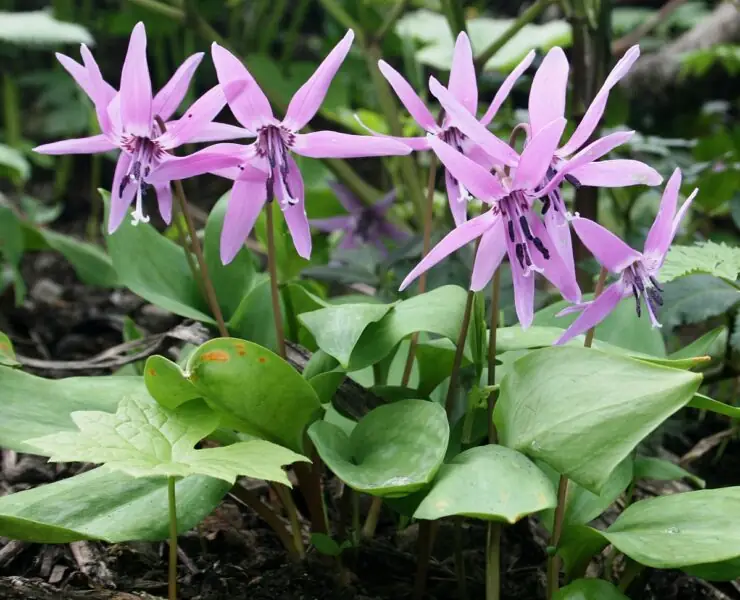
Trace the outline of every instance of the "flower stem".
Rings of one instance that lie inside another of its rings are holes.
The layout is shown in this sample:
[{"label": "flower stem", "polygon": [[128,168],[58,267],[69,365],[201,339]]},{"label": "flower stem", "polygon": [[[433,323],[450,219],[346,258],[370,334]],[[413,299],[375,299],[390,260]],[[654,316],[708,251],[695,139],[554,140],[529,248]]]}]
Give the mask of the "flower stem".
[{"label": "flower stem", "polygon": [[177,600],[177,541],[178,533],[176,503],[176,497],[175,478],[171,476],[168,479],[168,498],[169,520],[169,558],[168,581],[168,600]]},{"label": "flower stem", "polygon": [[431,556],[435,535],[435,529],[439,523],[435,521],[421,520],[419,523],[418,544],[417,561],[417,568],[414,585],[413,600],[421,600],[425,594],[429,561]]},{"label": "flower stem", "polygon": [[385,19],[375,34],[374,39],[378,41],[382,41],[386,34],[391,30],[398,20],[403,14],[410,2],[410,0],[398,0],[392,9],[388,13]]},{"label": "flower stem", "polygon": [[305,558],[305,549],[296,506],[294,502],[289,488],[281,484],[275,484],[274,487],[288,515],[290,521],[293,543],[300,559]]},{"label": "flower stem", "polygon": [[382,497],[374,496],[367,516],[364,525],[362,532],[363,537],[368,538],[373,538],[377,525],[378,520],[382,507],[383,502]]},{"label": "flower stem", "polygon": [[[430,250],[431,242],[431,233],[433,217],[433,203],[437,170],[439,164],[436,154],[432,153],[430,158],[430,162],[424,211],[423,224],[423,239],[422,258],[426,257]],[[419,334],[416,332],[411,337],[408,355],[401,383],[402,386],[407,386],[411,376]],[[418,290],[418,294],[422,294],[426,292],[427,272],[424,270],[419,279]]]},{"label": "flower stem", "polygon": [[267,224],[267,249],[268,269],[270,278],[272,306],[277,343],[279,354],[284,360],[286,357],[286,351],[284,333],[278,286],[278,280],[276,264],[274,234],[274,222],[272,201],[266,206]]},{"label": "flower stem", "polygon": [[463,548],[462,531],[463,517],[454,517],[454,560],[455,574],[458,586],[458,596],[460,600],[468,600],[466,573],[465,562]]},{"label": "flower stem", "polygon": [[487,531],[486,558],[486,600],[499,600],[500,596],[501,583],[500,578],[500,554],[502,527],[501,523],[495,522],[489,522]]},{"label": "flower stem", "polygon": [[[562,532],[564,518],[566,510],[568,487],[568,479],[565,475],[561,475],[559,480],[557,505],[554,517],[553,529],[550,544],[554,551],[548,560],[548,569],[547,573],[548,587],[548,598],[552,598],[559,588],[560,557],[556,554],[556,550],[559,543]],[[608,270],[602,267],[594,294],[594,300],[600,296],[604,289]],[[592,346],[595,330],[594,326],[587,332],[584,343],[584,347],[589,348]]]},{"label": "flower stem", "polygon": [[454,405],[454,399],[456,394],[460,368],[462,361],[468,328],[470,322],[475,292],[469,289],[462,322],[456,348],[445,406],[448,418],[451,416]]}]

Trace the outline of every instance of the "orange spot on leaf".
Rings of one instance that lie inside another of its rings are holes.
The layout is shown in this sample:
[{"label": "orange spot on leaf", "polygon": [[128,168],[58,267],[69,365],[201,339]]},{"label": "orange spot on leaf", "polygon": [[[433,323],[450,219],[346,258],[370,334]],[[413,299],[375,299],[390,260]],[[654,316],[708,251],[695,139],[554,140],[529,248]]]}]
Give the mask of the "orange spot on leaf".
[{"label": "orange spot on leaf", "polygon": [[227,362],[230,360],[230,356],[227,352],[220,350],[215,350],[203,354],[200,359],[207,362]]},{"label": "orange spot on leaf", "polygon": [[260,357],[259,360],[260,363],[264,364],[266,362],[266,358],[264,357]]},{"label": "orange spot on leaf", "polygon": [[157,376],[157,373],[155,369],[154,368],[150,368],[148,372],[150,376],[154,377]]}]

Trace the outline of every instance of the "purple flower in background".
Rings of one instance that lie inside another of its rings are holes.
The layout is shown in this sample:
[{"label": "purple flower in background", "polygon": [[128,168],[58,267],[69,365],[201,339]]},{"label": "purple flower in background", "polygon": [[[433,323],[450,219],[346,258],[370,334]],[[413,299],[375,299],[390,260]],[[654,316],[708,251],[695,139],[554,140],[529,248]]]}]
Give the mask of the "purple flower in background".
[{"label": "purple flower in background", "polygon": [[[111,205],[108,229],[111,233],[121,224],[129,206],[136,196],[136,206],[133,216],[134,224],[150,220],[143,212],[143,197],[156,171],[173,156],[168,151],[183,144],[246,137],[242,128],[211,122],[226,104],[226,97],[220,86],[214,87],[195,102],[181,119],[166,123],[166,132],[162,131],[156,117],[167,121],[182,102],[194,73],[203,56],[201,52],[188,58],[163,88],[153,98],[146,54],[146,32],[142,22],[133,28],[121,75],[120,92],[104,81],[98,66],[88,48],[83,43],[81,50],[84,66],[64,55],[57,54],[58,59],[93,102],[102,133],[91,137],[67,140],[36,147],[35,151],[46,154],[69,154],[106,152],[118,148],[122,151],[117,161],[111,193]],[[169,181],[160,179],[155,185],[161,217],[169,224],[172,214],[172,194]],[[204,173],[206,168],[199,168],[198,161],[205,155],[200,155],[190,162],[190,176]],[[237,160],[220,155],[216,161],[223,168],[235,165]],[[208,159],[205,167],[213,166],[213,160]],[[235,85],[231,93],[239,93]]]},{"label": "purple flower in background", "polygon": [[588,219],[576,217],[572,222],[575,231],[584,244],[593,254],[600,264],[619,277],[617,281],[611,285],[595,300],[567,309],[559,314],[582,310],[581,314],[555,343],[562,344],[593,327],[605,319],[621,300],[631,295],[635,297],[637,316],[641,317],[641,301],[644,300],[653,327],[660,327],[656,314],[663,301],[658,277],[659,271],[680,224],[698,190],[694,190],[677,212],[677,203],[681,180],[680,170],[676,168],[667,184],[661,200],[659,211],[649,232],[642,253],[633,249],[604,227]]},{"label": "purple flower in background", "polygon": [[327,232],[343,231],[344,235],[338,247],[342,249],[354,249],[366,244],[375,246],[384,256],[387,252],[384,240],[389,239],[399,243],[409,238],[408,234],[396,226],[387,219],[386,214],[396,198],[395,190],[389,193],[378,202],[371,206],[365,205],[344,186],[338,183],[332,182],[330,184],[340,202],[349,214],[345,216],[339,216],[321,219],[312,219],[309,224],[322,231]]},{"label": "purple flower in background", "polygon": [[[239,157],[242,163],[238,168],[212,170],[217,174],[234,180],[221,237],[221,259],[224,264],[231,262],[251,231],[264,204],[277,197],[298,254],[305,259],[310,258],[312,243],[305,209],[303,180],[292,153],[312,158],[349,158],[409,154],[411,149],[398,141],[326,131],[298,133],[318,111],[332,80],[351,47],[353,36],[351,29],[292,98],[282,121],[274,117],[268,98],[239,59],[216,43],[212,44],[212,55],[220,83],[224,87],[229,104],[234,115],[256,141],[247,147],[224,143],[218,146],[227,154]],[[171,165],[167,172],[170,177],[188,169],[186,156]],[[246,83],[246,88],[232,93],[230,86],[240,82]]]},{"label": "purple flower in background", "polygon": [[[568,61],[562,49],[555,46],[544,58],[533,79],[529,97],[529,135],[533,136],[554,119],[564,117],[569,68]],[[554,152],[551,165],[542,183],[544,188],[567,163],[567,159],[575,153],[588,141],[602,118],[610,91],[626,74],[640,55],[639,46],[632,46],[618,62],[608,76],[567,143]],[[623,187],[640,184],[659,185],[662,181],[660,174],[649,166],[636,160],[620,159],[593,162],[595,158],[579,166],[569,168],[564,178],[575,186]],[[570,230],[559,184],[543,198],[542,213],[547,227],[563,259],[572,267],[574,263]],[[630,134],[619,143],[625,143],[629,138]]]},{"label": "purple flower in background", "polygon": [[573,270],[568,268],[557,253],[552,251],[552,242],[546,229],[531,209],[536,189],[549,166],[552,154],[559,141],[565,126],[565,119],[560,118],[547,125],[531,141],[518,159],[515,174],[511,177],[503,173],[493,174],[436,137],[429,135],[429,144],[445,166],[478,198],[493,205],[489,211],[460,225],[445,237],[412,271],[401,284],[401,290],[405,289],[415,278],[473,239],[480,238],[472,275],[470,289],[478,292],[489,282],[504,257],[508,253],[514,286],[516,311],[522,328],[526,328],[532,323],[534,307],[534,272],[540,272],[557,287],[565,298],[578,303],[581,296]]},{"label": "purple flower in background", "polygon": [[[456,119],[447,114],[440,125],[404,77],[383,60],[378,63],[381,72],[391,85],[405,107],[421,128],[457,149],[461,153],[489,170],[496,163],[511,165],[516,161],[516,154],[508,145],[491,134],[492,139],[485,151],[470,140],[457,126]],[[465,109],[474,120],[478,105],[478,90],[471,46],[467,35],[462,31],[456,41],[448,86],[449,92]],[[536,52],[531,51],[506,78],[480,122],[484,128],[492,121],[518,79],[532,62]],[[463,223],[467,218],[467,204],[470,197],[467,188],[447,169],[445,178],[449,205],[456,225]],[[398,138],[416,150],[428,150],[430,146],[427,137]],[[383,135],[373,131],[374,135]]]}]

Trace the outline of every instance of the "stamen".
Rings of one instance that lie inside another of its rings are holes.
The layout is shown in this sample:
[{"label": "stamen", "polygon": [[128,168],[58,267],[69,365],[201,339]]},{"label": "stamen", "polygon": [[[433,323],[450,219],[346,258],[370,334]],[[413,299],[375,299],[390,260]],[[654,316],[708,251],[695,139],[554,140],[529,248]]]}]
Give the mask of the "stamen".
[{"label": "stamen", "polygon": [[512,220],[508,220],[508,232],[511,242],[515,242],[515,232],[514,225]]},{"label": "stamen", "polygon": [[650,287],[647,290],[647,294],[651,301],[658,306],[663,306],[664,301],[659,291],[656,288]]},{"label": "stamen", "polygon": [[638,292],[637,288],[633,283],[632,287],[632,291],[636,302],[636,312],[639,319],[641,316],[641,311],[640,296]]},{"label": "stamen", "polygon": [[519,221],[524,235],[528,240],[533,241],[534,238],[530,230],[528,222],[525,216],[521,214]]},{"label": "stamen", "polygon": [[550,256],[549,250],[546,248],[540,238],[534,237],[532,241],[537,250],[539,251],[545,260],[549,260]]},{"label": "stamen", "polygon": [[541,215],[542,213],[543,217],[548,211],[550,209],[551,205],[550,195],[546,195],[542,202],[543,204]]},{"label": "stamen", "polygon": [[581,184],[579,180],[573,176],[567,173],[564,177],[566,181],[567,181],[577,189],[581,187]]},{"label": "stamen", "polygon": [[515,245],[516,256],[522,270],[526,269],[525,268],[524,259],[524,244],[518,243]]},{"label": "stamen", "polygon": [[664,291],[661,287],[657,279],[652,275],[650,275],[649,278],[652,284],[659,292],[663,292]]}]

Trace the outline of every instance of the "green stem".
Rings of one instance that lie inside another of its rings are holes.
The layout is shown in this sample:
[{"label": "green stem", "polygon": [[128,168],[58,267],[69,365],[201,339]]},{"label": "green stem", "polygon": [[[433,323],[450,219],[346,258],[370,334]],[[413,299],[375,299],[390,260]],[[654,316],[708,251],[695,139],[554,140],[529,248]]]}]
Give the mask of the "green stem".
[{"label": "green stem", "polygon": [[442,0],[442,7],[453,35],[456,36],[460,33],[466,31],[466,26],[465,13],[462,4],[457,0]]},{"label": "green stem", "polygon": [[621,592],[626,592],[634,580],[642,573],[645,568],[645,566],[631,559],[627,558],[627,563],[620,579],[618,587]]},{"label": "green stem", "polygon": [[262,34],[260,37],[259,49],[260,53],[267,54],[271,43],[276,37],[277,30],[281,22],[287,8],[288,0],[274,0],[272,3],[273,7],[268,21],[262,30]]},{"label": "green stem", "polygon": [[169,520],[169,558],[168,581],[168,600],[177,600],[177,543],[178,531],[176,505],[176,495],[175,478],[171,476],[168,479],[168,498]]},{"label": "green stem", "polygon": [[417,569],[415,579],[413,597],[414,600],[422,600],[426,589],[426,585],[429,561],[430,560],[434,539],[434,529],[438,523],[434,521],[422,520],[419,523],[418,543],[417,562]]},{"label": "green stem", "polygon": [[460,600],[468,600],[466,573],[462,539],[462,531],[463,517],[456,517],[454,520],[454,557],[455,573],[458,586],[458,595]]},{"label": "green stem", "polygon": [[374,36],[374,40],[378,41],[382,41],[387,34],[393,27],[401,16],[402,16],[409,4],[411,0],[399,0],[387,15],[385,19],[377,31]]},{"label": "green stem", "polygon": [[456,395],[460,369],[464,352],[465,343],[470,321],[475,293],[469,289],[462,322],[456,348],[445,406],[448,418],[451,416],[454,405],[454,399]]},{"label": "green stem", "polygon": [[491,521],[488,523],[486,551],[486,600],[500,600],[500,594],[501,584],[500,577],[500,566],[501,558],[500,554],[502,527],[501,523]]},{"label": "green stem", "polygon": [[477,70],[482,70],[487,62],[525,26],[535,20],[553,0],[537,0],[533,5],[523,12],[511,26],[487,47],[475,60]]},{"label": "green stem", "polygon": [[286,352],[285,341],[278,285],[278,280],[275,251],[274,232],[273,202],[269,202],[266,207],[267,225],[267,249],[268,267],[271,289],[271,297],[278,351],[280,356],[284,359],[286,358]]},{"label": "green stem", "polygon": [[365,522],[362,532],[363,537],[367,538],[371,538],[374,536],[383,503],[382,497],[374,496],[367,516]]},{"label": "green stem", "polygon": [[90,178],[91,184],[90,192],[91,202],[91,210],[87,226],[87,237],[93,243],[99,238],[101,229],[101,223],[102,213],[101,215],[102,199],[96,191],[100,186],[100,182],[102,170],[102,157],[99,153],[91,156],[91,174]]},{"label": "green stem", "polygon": [[184,20],[184,13],[182,10],[166,4],[157,0],[129,0],[129,1],[142,7],[150,10],[166,17],[178,20]]},{"label": "green stem", "polygon": [[297,551],[298,557],[302,560],[305,556],[305,549],[300,524],[298,518],[298,513],[289,488],[281,484],[275,484],[274,487],[287,513],[290,522],[293,541],[293,544]]},{"label": "green stem", "polygon": [[[559,586],[560,558],[557,553],[557,548],[560,541],[566,509],[568,488],[568,479],[565,475],[561,475],[559,480],[557,506],[555,511],[552,535],[550,545],[554,550],[548,560],[547,581],[548,579],[548,598],[551,599],[558,590]],[[602,267],[594,294],[594,300],[600,296],[604,288],[608,271]],[[584,343],[584,347],[589,348],[592,346],[595,330],[595,326],[587,332]]]},{"label": "green stem", "polygon": [[297,42],[301,26],[305,20],[311,0],[299,0],[298,4],[292,11],[291,19],[283,40],[283,49],[281,57],[281,62],[285,63],[291,58],[294,52]]}]

